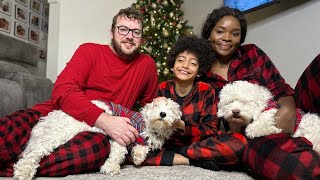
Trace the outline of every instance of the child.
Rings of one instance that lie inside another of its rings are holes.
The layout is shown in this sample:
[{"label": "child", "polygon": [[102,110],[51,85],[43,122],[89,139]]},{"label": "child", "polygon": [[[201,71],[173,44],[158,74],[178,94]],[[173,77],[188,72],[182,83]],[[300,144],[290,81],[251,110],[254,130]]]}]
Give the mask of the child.
[{"label": "child", "polygon": [[192,36],[190,37],[181,37],[174,46],[168,58],[168,64],[174,75],[174,79],[161,83],[158,95],[168,97],[180,104],[183,115],[181,120],[177,121],[176,126],[178,130],[166,144],[162,150],[155,156],[148,159],[144,164],[153,165],[191,165],[213,170],[218,170],[221,168],[217,165],[226,165],[240,163],[242,151],[247,142],[243,136],[237,133],[231,134],[218,135],[217,120],[216,113],[215,92],[209,84],[201,82],[197,82],[196,79],[208,71],[215,57],[208,41]]}]

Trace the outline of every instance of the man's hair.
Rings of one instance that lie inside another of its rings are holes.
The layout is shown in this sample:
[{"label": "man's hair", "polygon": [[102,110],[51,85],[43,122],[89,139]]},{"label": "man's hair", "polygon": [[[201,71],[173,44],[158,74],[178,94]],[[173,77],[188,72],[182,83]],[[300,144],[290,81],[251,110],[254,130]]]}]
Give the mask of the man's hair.
[{"label": "man's hair", "polygon": [[245,40],[246,35],[247,31],[247,23],[243,13],[240,11],[239,10],[227,7],[220,7],[222,8],[215,9],[209,14],[203,26],[202,31],[202,35],[201,33],[202,38],[207,39],[209,38],[213,29],[218,21],[225,16],[231,16],[235,17],[239,21],[241,28],[241,36],[240,43],[243,43]]},{"label": "man's hair", "polygon": [[121,17],[122,16],[127,18],[131,20],[136,20],[140,22],[142,26],[143,24],[143,18],[142,14],[139,13],[139,11],[132,7],[127,7],[129,8],[121,9],[120,10],[113,18],[112,24],[111,31],[114,32],[115,26],[117,22],[118,17]]},{"label": "man's hair", "polygon": [[215,59],[216,59],[215,54],[210,45],[209,41],[205,39],[201,39],[195,36],[181,36],[175,44],[172,50],[168,55],[167,62],[170,69],[173,68],[177,57],[180,53],[186,52],[191,53],[195,56],[197,57],[199,65],[198,75],[202,76],[203,75],[208,71],[212,64]]}]

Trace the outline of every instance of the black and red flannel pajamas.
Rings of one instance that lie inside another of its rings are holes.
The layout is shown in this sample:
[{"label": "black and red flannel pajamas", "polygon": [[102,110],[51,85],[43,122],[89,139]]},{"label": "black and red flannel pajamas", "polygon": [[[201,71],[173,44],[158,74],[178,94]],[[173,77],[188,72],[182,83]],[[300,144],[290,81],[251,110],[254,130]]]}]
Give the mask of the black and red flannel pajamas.
[{"label": "black and red flannel pajamas", "polygon": [[175,92],[174,81],[167,81],[160,84],[159,96],[163,96],[171,99],[177,102],[180,106],[183,114],[182,118],[185,122],[185,129],[184,134],[179,133],[175,133],[171,138],[164,146],[164,148],[159,151],[149,154],[148,159],[142,164],[147,165],[172,165],[175,152],[178,153],[189,158],[197,160],[215,160],[217,164],[224,165],[231,164],[235,164],[241,161],[242,153],[247,143],[245,137],[237,133],[224,133],[218,132],[217,125],[217,118],[216,116],[217,108],[214,102],[215,92],[210,85],[202,82],[197,82],[189,94],[184,97],[179,97]]},{"label": "black and red flannel pajamas", "polygon": [[309,65],[304,71],[302,75],[300,77],[296,85],[295,90],[295,94],[296,106],[301,109],[305,112],[317,113],[320,114],[320,72],[319,74],[320,68],[320,53]]},{"label": "black and red flannel pajamas", "polygon": [[[48,156],[43,158],[40,163],[40,166],[37,170],[37,176],[65,176],[70,174],[85,173],[95,171],[104,163],[109,154],[110,148],[109,140],[104,134],[92,132],[81,132],[65,144],[60,146],[52,153]],[[13,176],[13,164],[17,161],[27,142],[29,140],[32,129],[36,124],[41,116],[40,112],[30,109],[19,111],[0,119],[0,176]],[[114,115],[117,116],[127,117],[131,120],[132,126],[136,128],[140,133],[144,127],[143,117],[138,113],[130,110],[120,105],[112,103],[107,103]]]},{"label": "black and red flannel pajamas", "polygon": [[[251,169],[257,179],[313,179],[320,175],[320,171],[319,166],[320,162],[319,155],[312,150],[312,145],[304,138],[293,138],[289,135],[283,134],[274,135],[257,138],[250,140],[244,152],[243,161],[244,165]],[[233,56],[228,72],[228,81],[216,74],[209,72],[201,80],[210,84],[211,84],[218,94],[223,86],[228,83],[239,80],[245,80],[250,82],[259,84],[268,88],[272,93],[276,101],[277,100],[282,97],[289,96],[293,96],[294,93],[292,89],[285,81],[275,66],[264,52],[256,46],[252,44],[240,46]],[[218,96],[216,96],[216,101],[219,101]]]},{"label": "black and red flannel pajamas", "polygon": [[[37,171],[37,176],[63,176],[78,173],[90,172],[98,169],[104,162],[109,153],[110,145],[106,136],[100,133],[88,132],[81,132],[65,144],[61,146],[48,156],[43,158],[40,163],[40,166]],[[13,176],[13,164],[17,162],[19,156],[24,149],[25,146],[30,137],[32,129],[38,121],[41,115],[40,112],[30,109],[15,112],[0,119],[0,176]]]}]

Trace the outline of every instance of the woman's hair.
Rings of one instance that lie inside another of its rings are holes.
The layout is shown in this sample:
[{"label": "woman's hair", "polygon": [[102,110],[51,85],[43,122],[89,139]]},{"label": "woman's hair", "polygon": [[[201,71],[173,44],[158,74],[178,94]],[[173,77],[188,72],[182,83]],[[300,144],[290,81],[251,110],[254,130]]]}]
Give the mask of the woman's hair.
[{"label": "woman's hair", "polygon": [[174,67],[175,61],[178,55],[184,52],[192,53],[193,55],[197,57],[199,65],[198,75],[202,76],[203,75],[208,71],[216,57],[215,58],[215,54],[212,49],[208,40],[206,39],[202,39],[195,36],[181,36],[177,41],[172,49],[172,50],[168,55],[167,59],[168,65],[170,69]]},{"label": "woman's hair", "polygon": [[131,20],[136,20],[140,22],[142,26],[143,24],[143,17],[138,10],[132,7],[127,7],[129,8],[121,9],[120,10],[113,18],[111,29],[112,32],[114,32],[115,26],[117,22],[118,17],[121,17],[122,16],[127,18]]},{"label": "woman's hair", "polygon": [[235,17],[239,21],[241,28],[241,36],[240,43],[243,43],[245,40],[246,35],[247,31],[247,23],[243,13],[240,11],[239,10],[227,7],[220,7],[222,8],[215,9],[209,14],[203,26],[201,36],[203,37],[201,38],[207,39],[209,38],[213,29],[218,21],[225,16],[231,16]]}]

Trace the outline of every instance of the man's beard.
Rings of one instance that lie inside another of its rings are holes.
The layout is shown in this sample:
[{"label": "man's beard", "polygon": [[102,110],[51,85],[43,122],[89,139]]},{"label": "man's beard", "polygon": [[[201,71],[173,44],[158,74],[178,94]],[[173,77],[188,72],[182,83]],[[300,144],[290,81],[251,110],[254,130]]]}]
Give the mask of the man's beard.
[{"label": "man's beard", "polygon": [[135,58],[139,53],[139,47],[135,49],[132,53],[128,54],[122,51],[120,44],[115,41],[113,37],[111,41],[111,42],[113,49],[114,50],[116,54],[122,58],[127,60],[131,60]]}]

